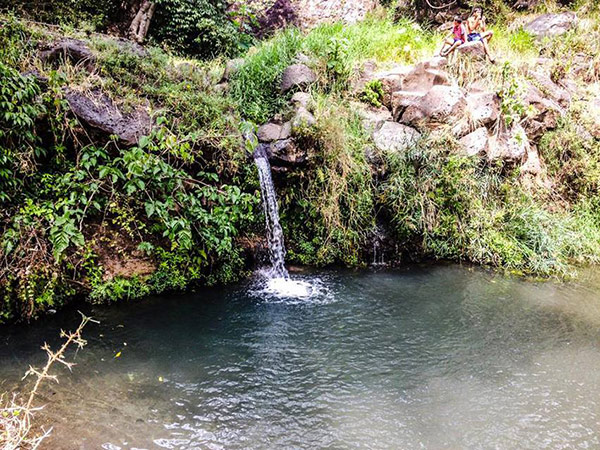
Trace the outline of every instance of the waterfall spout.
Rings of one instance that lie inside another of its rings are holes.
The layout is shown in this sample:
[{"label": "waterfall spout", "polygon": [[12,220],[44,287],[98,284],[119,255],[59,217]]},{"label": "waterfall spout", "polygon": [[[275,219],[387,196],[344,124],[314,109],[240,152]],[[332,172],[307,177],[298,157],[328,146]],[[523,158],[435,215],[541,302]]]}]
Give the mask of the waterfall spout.
[{"label": "waterfall spout", "polygon": [[289,275],[285,267],[285,250],[283,232],[279,220],[278,207],[276,195],[271,175],[271,168],[269,163],[265,144],[259,144],[253,154],[258,171],[264,210],[269,248],[270,259],[272,266],[272,277],[288,279]]}]

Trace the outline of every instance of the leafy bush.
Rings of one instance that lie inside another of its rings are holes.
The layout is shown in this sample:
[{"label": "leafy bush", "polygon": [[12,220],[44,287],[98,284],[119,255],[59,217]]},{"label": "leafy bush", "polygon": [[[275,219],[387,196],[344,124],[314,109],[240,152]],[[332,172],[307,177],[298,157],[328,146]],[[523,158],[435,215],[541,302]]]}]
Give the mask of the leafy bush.
[{"label": "leafy bush", "polygon": [[157,0],[157,7],[151,32],[158,40],[164,43],[174,50],[203,58],[213,57],[220,54],[232,55],[249,46],[251,38],[236,26],[227,12],[228,4],[225,0]]}]

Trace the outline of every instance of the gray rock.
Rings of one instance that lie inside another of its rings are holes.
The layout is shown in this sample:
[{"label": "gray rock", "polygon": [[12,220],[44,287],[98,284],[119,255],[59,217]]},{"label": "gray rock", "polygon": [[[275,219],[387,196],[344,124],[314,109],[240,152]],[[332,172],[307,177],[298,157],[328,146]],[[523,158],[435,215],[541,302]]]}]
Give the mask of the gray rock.
[{"label": "gray rock", "polygon": [[470,41],[472,42],[467,42],[458,47],[456,50],[459,54],[466,55],[473,57],[480,58],[485,58],[485,50],[483,44],[479,41]]},{"label": "gray rock", "polygon": [[392,113],[394,120],[398,120],[403,114],[407,107],[416,105],[420,104],[420,102],[425,95],[425,94],[420,92],[406,91],[397,91],[392,94],[392,98],[391,102],[392,106]]},{"label": "gray rock", "polygon": [[301,164],[307,161],[308,155],[306,151],[295,146],[293,139],[286,139],[274,142],[269,146],[267,151],[269,158],[269,160],[274,167],[288,167]]},{"label": "gray rock", "polygon": [[562,13],[554,14],[550,13],[541,15],[536,18],[524,26],[524,30],[538,38],[557,36],[565,33],[574,27],[577,22],[577,17],[575,13],[571,12],[564,12]]},{"label": "gray rock", "polygon": [[301,106],[308,109],[310,105],[311,100],[311,96],[309,93],[301,92],[297,92],[293,94],[291,101],[294,105],[299,106]]},{"label": "gray rock", "polygon": [[568,108],[571,101],[571,94],[565,89],[554,82],[548,75],[535,71],[529,71],[527,75],[531,80],[530,84],[533,84],[546,97],[554,101],[563,107]]},{"label": "gray rock", "polygon": [[116,135],[123,144],[132,146],[138,143],[139,138],[150,133],[152,126],[152,121],[146,109],[140,108],[129,114],[123,114],[107,95],[98,89],[94,90],[88,95],[68,88],[65,92],[65,97],[73,114],[83,123],[107,136]]},{"label": "gray rock", "polygon": [[463,116],[467,104],[466,99],[461,89],[457,86],[436,85],[432,87],[426,95],[421,98],[418,104],[408,106],[402,115],[400,122],[413,125],[425,120],[429,122],[448,123],[454,123]]},{"label": "gray rock", "polygon": [[600,139],[600,98],[596,98],[589,101],[586,106],[586,111],[587,113],[585,119],[587,127],[592,136],[597,139]]},{"label": "gray rock", "polygon": [[303,64],[294,64],[287,67],[283,73],[280,88],[281,92],[285,93],[294,88],[305,88],[316,81],[317,77],[313,70]]},{"label": "gray rock", "polygon": [[244,58],[237,58],[235,59],[227,60],[221,80],[223,82],[230,81],[233,75],[243,66],[244,62]]},{"label": "gray rock", "polygon": [[415,67],[413,71],[406,75],[402,81],[402,90],[407,91],[411,91],[425,93],[435,86],[442,85],[448,86],[451,84],[449,75],[445,72],[435,69],[426,69],[424,64],[420,64]]},{"label": "gray rock", "polygon": [[467,106],[470,113],[471,119],[473,121],[477,124],[490,125],[498,119],[500,112],[500,104],[498,96],[494,93],[490,92],[483,92],[479,93],[471,93],[466,96]]},{"label": "gray rock", "polygon": [[481,127],[476,130],[460,139],[459,142],[465,155],[470,157],[478,155],[483,155],[487,153],[489,144],[489,134],[487,128]]},{"label": "gray rock", "polygon": [[279,137],[282,140],[290,138],[292,135],[292,123],[293,122],[289,121],[284,123],[281,127],[281,131]]},{"label": "gray rock", "polygon": [[314,116],[304,107],[300,106],[296,111],[295,115],[291,121],[292,129],[295,133],[298,129],[309,127],[316,125],[316,120]]},{"label": "gray rock", "polygon": [[282,126],[274,123],[268,123],[259,127],[257,131],[257,136],[260,142],[271,142],[277,140],[279,140],[282,133]]},{"label": "gray rock", "polygon": [[534,109],[534,114],[531,114],[524,123],[525,129],[530,140],[535,141],[547,131],[557,128],[559,118],[566,112],[559,104],[552,100],[544,97],[544,93],[533,84],[528,84],[524,101]]},{"label": "gray rock", "polygon": [[418,131],[413,128],[407,126],[393,121],[384,122],[380,128],[373,133],[373,140],[377,149],[381,151],[393,151],[391,152],[403,151],[416,145],[421,135]]},{"label": "gray rock", "polygon": [[542,166],[538,151],[535,147],[531,146],[527,149],[526,159],[520,169],[522,174],[527,174],[538,175],[542,173]]},{"label": "gray rock", "polygon": [[386,107],[377,108],[359,103],[353,103],[353,108],[362,120],[363,128],[369,132],[372,132],[380,127],[384,122],[393,120],[390,112]]},{"label": "gray rock", "polygon": [[67,60],[76,65],[79,65],[92,72],[95,68],[96,58],[85,42],[75,39],[67,38],[52,44],[51,47],[41,52],[39,56],[42,61],[54,64],[56,64]]},{"label": "gray rock", "polygon": [[490,137],[487,156],[490,161],[498,160],[511,161],[520,161],[527,155],[530,148],[529,141],[524,129],[520,125],[516,124],[510,130],[505,130],[497,135]]}]

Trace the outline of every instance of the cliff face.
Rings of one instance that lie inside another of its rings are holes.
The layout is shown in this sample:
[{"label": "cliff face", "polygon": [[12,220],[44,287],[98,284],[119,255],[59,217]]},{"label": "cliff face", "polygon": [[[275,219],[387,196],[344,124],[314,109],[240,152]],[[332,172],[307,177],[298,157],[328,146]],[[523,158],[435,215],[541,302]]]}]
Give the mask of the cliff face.
[{"label": "cliff face", "polygon": [[354,23],[364,18],[368,12],[373,10],[378,4],[378,0],[291,0],[297,13],[298,22],[302,27],[310,28],[322,22],[328,22],[343,21],[349,23]]}]

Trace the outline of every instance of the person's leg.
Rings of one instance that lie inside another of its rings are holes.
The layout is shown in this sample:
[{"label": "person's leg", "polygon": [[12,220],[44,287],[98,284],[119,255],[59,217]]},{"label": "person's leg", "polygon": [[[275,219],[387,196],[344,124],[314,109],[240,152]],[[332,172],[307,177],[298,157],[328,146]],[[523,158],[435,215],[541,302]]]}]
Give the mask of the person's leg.
[{"label": "person's leg", "polygon": [[487,42],[489,42],[493,36],[493,31],[489,30],[487,31],[485,31],[481,36],[482,40],[484,40]]},{"label": "person's leg", "polygon": [[445,56],[445,51],[447,47],[452,45],[453,41],[449,38],[444,40],[442,47],[438,53],[439,56]]},{"label": "person's leg", "polygon": [[461,44],[462,46],[462,41],[458,40],[460,41],[455,41],[451,47],[447,50],[446,55],[448,55],[455,51]]},{"label": "person's leg", "polygon": [[488,45],[487,40],[482,38],[481,41],[484,48],[484,50],[485,54],[491,63],[495,63],[495,59],[491,56]]}]

